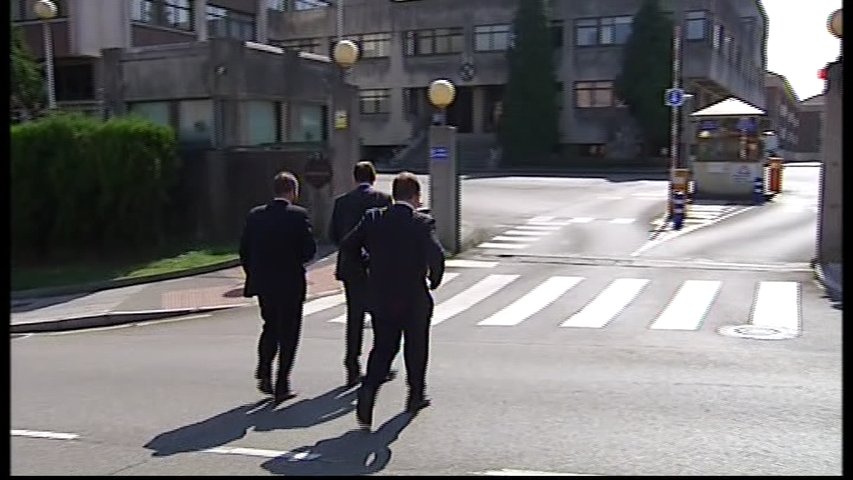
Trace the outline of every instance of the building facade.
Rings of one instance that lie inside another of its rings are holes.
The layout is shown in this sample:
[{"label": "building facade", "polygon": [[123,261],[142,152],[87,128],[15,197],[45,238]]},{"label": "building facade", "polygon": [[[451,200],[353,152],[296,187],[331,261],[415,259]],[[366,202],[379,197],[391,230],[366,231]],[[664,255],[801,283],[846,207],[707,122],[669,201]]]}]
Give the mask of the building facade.
[{"label": "building facade", "polygon": [[[457,85],[457,98],[448,112],[448,121],[458,127],[461,142],[472,141],[483,148],[479,156],[497,144],[496,132],[502,109],[503,88],[507,80],[506,52],[511,40],[511,25],[519,0],[345,0],[341,12],[327,1],[305,0],[56,0],[61,15],[50,23],[55,45],[57,94],[60,107],[79,105],[94,109],[103,104],[101,50],[201,41],[214,37],[231,37],[327,56],[339,34],[358,43],[363,54],[346,79],[360,88],[361,145],[381,151],[396,151],[422,138],[433,112],[426,99],[426,87],[436,78],[448,78]],[[613,93],[613,84],[620,71],[624,43],[630,34],[632,18],[643,0],[548,0],[547,5],[555,50],[560,111],[561,141],[570,157],[621,158],[638,155],[637,128]],[[685,89],[694,95],[686,108],[695,110],[732,95],[763,108],[767,18],[759,0],[661,0],[662,8],[682,18],[684,35],[682,71]],[[12,19],[21,27],[35,57],[43,58],[41,22],[33,17],[31,0],[12,0]]]},{"label": "building facade", "polygon": [[799,149],[804,160],[821,160],[821,140],[823,128],[823,122],[825,106],[825,95],[819,94],[801,101],[799,107]]},{"label": "building facade", "polygon": [[[269,41],[287,47],[326,55],[337,40],[339,27],[343,37],[358,42],[363,56],[350,73],[350,80],[361,88],[362,137],[364,145],[393,149],[410,143],[424,130],[432,112],[426,100],[426,87],[436,78],[448,78],[457,85],[457,98],[447,114],[450,122],[458,127],[462,141],[466,135],[495,139],[507,71],[506,51],[511,41],[511,26],[519,0],[426,0],[399,2],[384,0],[348,0],[344,3],[341,26],[335,7],[282,12],[270,17]],[[559,96],[561,143],[579,157],[627,157],[637,154],[636,128],[613,92],[613,84],[621,69],[623,46],[631,31],[632,16],[639,10],[642,0],[550,0],[547,4],[555,50]],[[763,108],[767,18],[759,0],[661,0],[662,9],[683,16],[683,74],[685,90],[695,95],[687,108],[698,109],[732,95]]]},{"label": "building facade", "polygon": [[767,72],[765,81],[766,89],[766,105],[765,109],[770,128],[777,138],[780,151],[776,154],[783,156],[793,154],[800,151],[799,140],[800,115],[799,108],[800,102],[787,79],[782,75],[772,72]]}]

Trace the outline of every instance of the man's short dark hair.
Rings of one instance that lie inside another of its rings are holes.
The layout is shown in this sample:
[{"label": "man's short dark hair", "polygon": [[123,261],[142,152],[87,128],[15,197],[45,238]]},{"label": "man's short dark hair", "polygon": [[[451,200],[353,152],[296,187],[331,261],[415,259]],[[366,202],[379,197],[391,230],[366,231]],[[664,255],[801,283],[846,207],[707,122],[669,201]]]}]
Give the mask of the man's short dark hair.
[{"label": "man's short dark hair", "polygon": [[420,185],[419,181],[415,175],[409,172],[400,172],[394,179],[392,183],[392,194],[395,201],[411,199],[420,193]]},{"label": "man's short dark hair", "polygon": [[369,161],[360,161],[354,166],[353,171],[354,179],[360,183],[374,183],[376,179],[376,171],[374,165]]},{"label": "man's short dark hair", "polygon": [[295,193],[298,191],[298,181],[292,173],[286,171],[282,171],[275,175],[273,182],[273,190],[276,196],[282,196]]}]

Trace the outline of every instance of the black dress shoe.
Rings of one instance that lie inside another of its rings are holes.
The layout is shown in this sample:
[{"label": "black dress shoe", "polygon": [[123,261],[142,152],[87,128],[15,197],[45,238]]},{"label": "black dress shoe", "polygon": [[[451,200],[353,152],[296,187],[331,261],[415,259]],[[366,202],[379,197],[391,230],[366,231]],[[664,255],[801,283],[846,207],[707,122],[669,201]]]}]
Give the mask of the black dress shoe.
[{"label": "black dress shoe", "polygon": [[423,394],[416,394],[414,395],[410,393],[407,399],[406,406],[406,411],[410,413],[416,413],[420,410],[427,407],[431,404],[431,399]]},{"label": "black dress shoe", "polygon": [[274,395],[274,402],[279,403],[293,398],[297,396],[297,393],[291,390],[287,390],[282,392],[276,392]]},{"label": "black dress shoe", "polygon": [[273,393],[272,381],[268,378],[260,378],[258,380],[257,387],[259,391],[263,394],[268,395],[272,395]]},{"label": "black dress shoe", "polygon": [[346,376],[346,388],[350,388],[354,386],[360,382],[362,377],[357,369],[355,370],[348,370]]},{"label": "black dress shoe", "polygon": [[356,415],[359,425],[364,428],[370,428],[373,417],[373,411],[376,395],[376,390],[367,388],[362,385],[357,394],[357,402]]}]

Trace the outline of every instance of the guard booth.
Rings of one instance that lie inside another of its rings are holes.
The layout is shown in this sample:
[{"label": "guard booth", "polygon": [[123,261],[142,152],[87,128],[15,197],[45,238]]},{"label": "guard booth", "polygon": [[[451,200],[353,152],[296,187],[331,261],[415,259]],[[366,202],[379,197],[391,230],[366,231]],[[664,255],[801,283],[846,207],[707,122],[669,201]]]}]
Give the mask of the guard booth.
[{"label": "guard booth", "polygon": [[691,147],[694,153],[692,164],[692,177],[694,181],[694,197],[698,199],[748,199],[752,197],[756,178],[764,182],[766,156],[761,133],[767,126],[767,119],[764,111],[734,97],[731,97],[690,115],[691,124],[693,133]]}]

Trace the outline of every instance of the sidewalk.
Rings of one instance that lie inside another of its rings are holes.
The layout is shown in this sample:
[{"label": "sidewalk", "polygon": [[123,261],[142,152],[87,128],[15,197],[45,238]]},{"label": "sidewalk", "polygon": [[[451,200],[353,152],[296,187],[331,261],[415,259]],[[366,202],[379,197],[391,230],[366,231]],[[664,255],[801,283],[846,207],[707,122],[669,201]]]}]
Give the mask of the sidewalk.
[{"label": "sidewalk", "polygon": [[[11,334],[91,328],[153,320],[257,304],[256,298],[243,298],[244,275],[241,266],[237,266],[203,274],[103,290],[97,292],[12,300],[10,311],[10,330]],[[319,245],[317,259],[307,267],[307,300],[341,292],[342,284],[334,278],[336,251],[332,245]],[[483,230],[462,222],[462,249],[483,241]]]}]

